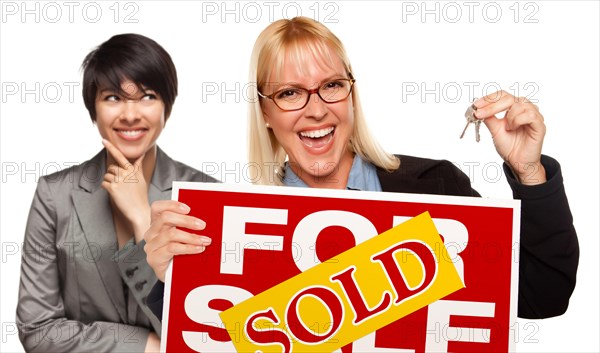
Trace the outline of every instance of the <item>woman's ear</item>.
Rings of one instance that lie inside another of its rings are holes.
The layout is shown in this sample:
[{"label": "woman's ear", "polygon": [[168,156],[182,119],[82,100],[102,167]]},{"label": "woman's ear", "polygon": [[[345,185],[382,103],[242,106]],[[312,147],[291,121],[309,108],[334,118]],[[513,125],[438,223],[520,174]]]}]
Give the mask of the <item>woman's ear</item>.
[{"label": "woman's ear", "polygon": [[265,124],[266,127],[269,128],[270,128],[270,122],[269,124],[270,119],[269,117],[264,110],[262,110],[263,120]]}]

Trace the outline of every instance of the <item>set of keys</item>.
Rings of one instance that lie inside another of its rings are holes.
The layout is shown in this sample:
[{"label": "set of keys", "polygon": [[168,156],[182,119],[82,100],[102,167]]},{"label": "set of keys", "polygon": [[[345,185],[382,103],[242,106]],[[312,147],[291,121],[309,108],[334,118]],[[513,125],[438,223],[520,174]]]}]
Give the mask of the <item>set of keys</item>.
[{"label": "set of keys", "polygon": [[465,117],[467,121],[467,123],[460,137],[462,139],[467,129],[471,123],[474,123],[475,127],[476,141],[479,142],[480,140],[480,136],[479,129],[480,131],[481,120],[476,118],[474,115],[475,111],[477,111],[477,107],[473,104],[471,105],[470,105],[465,113]]}]

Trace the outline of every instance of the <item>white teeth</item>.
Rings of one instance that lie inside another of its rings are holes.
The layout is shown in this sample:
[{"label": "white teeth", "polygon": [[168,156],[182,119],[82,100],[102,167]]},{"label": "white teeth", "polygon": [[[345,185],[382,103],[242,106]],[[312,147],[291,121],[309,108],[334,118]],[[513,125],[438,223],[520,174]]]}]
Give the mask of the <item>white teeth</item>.
[{"label": "white teeth", "polygon": [[138,135],[142,133],[142,130],[119,130],[119,132],[130,137],[138,136]]},{"label": "white teeth", "polygon": [[323,129],[310,131],[300,132],[300,135],[303,137],[316,138],[320,138],[327,135],[333,131],[335,127],[331,127]]}]

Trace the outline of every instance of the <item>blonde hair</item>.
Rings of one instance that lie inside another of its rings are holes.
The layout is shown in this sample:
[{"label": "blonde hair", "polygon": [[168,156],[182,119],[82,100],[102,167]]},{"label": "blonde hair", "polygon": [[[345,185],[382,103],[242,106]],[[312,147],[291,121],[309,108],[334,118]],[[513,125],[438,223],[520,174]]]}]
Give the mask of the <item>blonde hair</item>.
[{"label": "blonde hair", "polygon": [[[274,82],[279,81],[286,56],[293,58],[295,62],[304,62],[309,54],[323,60],[318,64],[333,67],[332,52],[341,60],[347,73],[352,74],[351,66],[342,43],[330,30],[321,23],[305,17],[296,17],[291,19],[282,19],[271,24],[260,34],[255,43],[251,58],[249,82],[256,82],[256,86],[251,87],[249,108],[248,119],[249,163],[255,168],[249,168],[251,180],[256,184],[273,185],[282,185],[283,169],[287,154],[270,129],[266,127],[260,102],[257,91],[264,92],[264,87],[269,81]],[[369,132],[360,102],[357,84],[355,84],[352,93],[354,116],[354,130],[350,139],[349,148],[367,161],[383,169],[390,171],[397,169],[400,163],[398,158],[384,151]],[[273,71],[277,77],[269,77]],[[303,70],[302,65],[298,65],[298,70]]]}]

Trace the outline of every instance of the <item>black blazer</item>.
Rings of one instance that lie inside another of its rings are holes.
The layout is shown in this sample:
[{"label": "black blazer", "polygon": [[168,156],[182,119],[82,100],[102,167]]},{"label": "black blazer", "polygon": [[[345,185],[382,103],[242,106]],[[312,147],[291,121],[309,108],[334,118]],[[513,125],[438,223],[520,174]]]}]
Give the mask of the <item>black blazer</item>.
[{"label": "black blazer", "polygon": [[[515,199],[521,199],[521,227],[518,302],[518,316],[522,318],[538,319],[561,315],[566,311],[570,297],[575,286],[579,255],[579,247],[572,217],[565,192],[559,163],[551,157],[542,156],[542,163],[546,171],[548,182],[534,186],[526,186],[519,184],[505,163],[504,170]],[[401,162],[400,167],[392,173],[379,169],[377,173],[383,191],[391,192],[469,196],[480,197],[479,193],[472,188],[468,176],[449,161],[428,159],[402,155],[398,155]],[[148,305],[158,318],[162,319],[162,314],[164,283],[157,281],[148,297]]]},{"label": "black blazer", "polygon": [[[509,167],[504,163],[504,171],[515,199],[521,199],[521,216],[518,306],[518,316],[522,318],[537,319],[562,315],[566,310],[575,285],[579,256],[579,245],[564,187],[559,163],[551,157],[542,155],[542,162],[548,179],[546,183],[534,186],[527,186],[519,184]],[[426,159],[400,155],[401,167],[391,173],[378,169],[378,175],[383,191],[392,192],[434,194],[462,196],[480,196],[478,192],[471,188],[469,177],[449,161]]]}]

